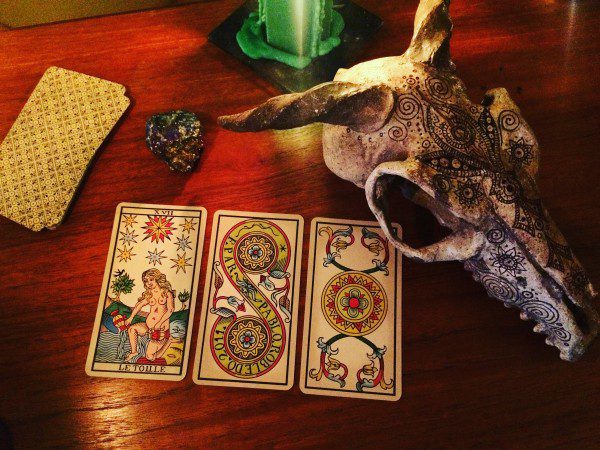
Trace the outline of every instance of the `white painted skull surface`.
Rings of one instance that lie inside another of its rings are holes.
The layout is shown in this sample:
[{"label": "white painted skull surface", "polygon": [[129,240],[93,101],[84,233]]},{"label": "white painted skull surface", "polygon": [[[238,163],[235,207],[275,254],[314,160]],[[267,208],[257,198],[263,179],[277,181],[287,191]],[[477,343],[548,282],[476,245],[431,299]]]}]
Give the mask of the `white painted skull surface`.
[{"label": "white painted skull surface", "polygon": [[[416,15],[414,35],[409,49],[401,56],[372,60],[338,72],[333,82],[323,84],[303,93],[278,96],[251,111],[219,119],[225,128],[237,131],[292,128],[314,122],[324,122],[323,147],[326,165],[337,175],[365,188],[368,202],[391,242],[406,256],[423,261],[461,260],[489,293],[507,306],[520,309],[522,318],[536,321],[535,331],[547,334],[546,342],[557,347],[563,359],[572,360],[580,356],[598,333],[599,317],[593,305],[594,290],[579,262],[542,204],[535,180],[539,165],[539,148],[536,138],[507,92],[501,88],[488,91],[481,105],[471,103],[450,59],[449,46],[452,26],[446,0],[422,0]],[[415,249],[392,235],[387,213],[386,190],[392,180],[400,181],[404,194],[412,200],[428,208],[442,224],[454,230],[450,236],[431,246]]]}]

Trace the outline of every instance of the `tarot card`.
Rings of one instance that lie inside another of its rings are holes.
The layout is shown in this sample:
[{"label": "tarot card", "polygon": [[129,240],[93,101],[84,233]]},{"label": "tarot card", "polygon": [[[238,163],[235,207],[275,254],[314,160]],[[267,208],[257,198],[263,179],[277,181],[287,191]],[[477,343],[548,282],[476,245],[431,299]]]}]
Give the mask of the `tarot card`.
[{"label": "tarot card", "polygon": [[207,274],[193,377],[196,384],[284,390],[289,389],[293,384],[298,305],[298,298],[303,230],[303,218],[295,215],[269,214],[227,211],[219,211],[214,216],[208,266],[212,273]]},{"label": "tarot card", "polygon": [[45,228],[53,229],[63,221],[76,192],[97,151],[107,136],[130,104],[122,85],[57,67],[50,67],[45,72],[0,147],[0,214],[35,231]]},{"label": "tarot card", "polygon": [[121,203],[117,208],[100,298],[85,370],[89,376],[170,380],[177,381],[183,379],[186,373],[206,221],[206,209],[199,207],[191,207]]},{"label": "tarot card", "polygon": [[[396,401],[401,397],[401,259],[396,249],[386,238],[378,223],[333,219],[317,218],[312,221],[307,279],[300,389],[307,394],[364,398]],[[394,224],[393,228],[400,238],[401,226]]]}]

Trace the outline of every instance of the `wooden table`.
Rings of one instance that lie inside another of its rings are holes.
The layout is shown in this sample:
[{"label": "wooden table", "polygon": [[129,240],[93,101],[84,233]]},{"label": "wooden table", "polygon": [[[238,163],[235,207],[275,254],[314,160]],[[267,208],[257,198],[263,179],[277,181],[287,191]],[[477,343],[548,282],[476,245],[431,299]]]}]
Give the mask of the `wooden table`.
[{"label": "wooden table", "polygon": [[[18,447],[122,445],[150,448],[174,446],[329,446],[392,447],[485,446],[586,448],[600,444],[600,346],[596,346],[578,363],[566,363],[513,311],[490,299],[459,263],[419,264],[407,260],[404,267],[403,338],[403,398],[397,403],[305,396],[295,387],[289,392],[198,387],[188,377],[181,383],[90,378],[83,371],[102,278],[115,207],[120,201],[202,205],[209,210],[208,236],[212,214],[218,208],[300,213],[308,223],[314,216],[371,219],[363,192],[329,173],[322,160],[318,126],[282,133],[234,134],[217,127],[216,116],[250,107],[277,93],[274,88],[207,41],[207,36],[240,2],[235,0],[214,0],[181,7],[0,32],[0,136],[4,137],[44,70],[53,64],[125,84],[134,103],[101,151],[65,223],[55,231],[36,233],[0,218],[0,447],[12,442]],[[451,6],[456,31],[451,45],[454,59],[473,99],[480,100],[485,89],[502,85],[510,91],[537,134],[543,151],[540,184],[547,206],[595,283],[600,288],[600,180],[598,91],[600,7],[592,1],[573,2],[526,0],[473,2],[461,0]],[[198,111],[206,126],[207,149],[197,171],[190,176],[173,174],[144,147],[144,121],[153,113],[176,108]],[[386,20],[363,59],[402,53],[409,41],[417,2],[359,1]],[[399,198],[395,218],[404,225],[406,237],[415,245],[430,243],[443,232],[427,212]]]}]

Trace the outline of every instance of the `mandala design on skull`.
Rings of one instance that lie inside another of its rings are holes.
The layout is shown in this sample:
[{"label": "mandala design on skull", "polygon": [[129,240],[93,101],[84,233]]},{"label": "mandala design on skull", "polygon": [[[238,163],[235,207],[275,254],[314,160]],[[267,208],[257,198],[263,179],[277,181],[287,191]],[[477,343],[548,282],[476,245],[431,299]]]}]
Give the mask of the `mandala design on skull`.
[{"label": "mandala design on skull", "polygon": [[[533,145],[527,143],[523,137],[508,140],[507,145],[503,144],[502,131],[517,131],[522,125],[517,114],[509,110],[500,111],[497,122],[488,107],[465,110],[444,101],[452,90],[450,82],[441,77],[425,79],[424,86],[416,85],[415,92],[420,100],[423,126],[435,144],[429,152],[416,156],[418,160],[435,171],[432,180],[438,199],[451,204],[450,195],[454,196],[462,206],[470,208],[479,204],[486,195],[484,180],[489,179],[491,183],[487,195],[494,197],[501,203],[514,206],[513,227],[529,234],[546,240],[550,256],[546,265],[561,271],[565,271],[565,262],[572,257],[549,237],[549,224],[539,198],[526,193],[522,179],[528,180],[527,173],[518,178],[514,169],[526,167],[533,162]],[[398,120],[402,115],[396,110],[395,116]],[[404,123],[400,121],[395,126],[400,127]],[[402,108],[408,109],[407,104]]]},{"label": "mandala design on skull", "polygon": [[522,137],[517,140],[509,139],[509,162],[513,163],[516,167],[520,167],[528,165],[532,159],[532,153],[533,145],[527,144]]},{"label": "mandala design on skull", "polygon": [[575,291],[580,293],[584,292],[585,288],[590,282],[588,277],[584,270],[580,268],[576,268],[575,270],[572,270],[567,278],[567,282]]},{"label": "mandala design on skull", "polygon": [[491,258],[493,267],[497,267],[501,275],[507,273],[514,277],[523,272],[525,269],[522,263],[525,261],[525,257],[520,254],[515,247],[508,249],[498,246],[494,251],[493,249]]},{"label": "mandala design on skull", "polygon": [[458,182],[456,194],[461,204],[467,206],[472,206],[478,203],[480,198],[484,195],[481,189],[480,184],[468,181],[465,182]]}]

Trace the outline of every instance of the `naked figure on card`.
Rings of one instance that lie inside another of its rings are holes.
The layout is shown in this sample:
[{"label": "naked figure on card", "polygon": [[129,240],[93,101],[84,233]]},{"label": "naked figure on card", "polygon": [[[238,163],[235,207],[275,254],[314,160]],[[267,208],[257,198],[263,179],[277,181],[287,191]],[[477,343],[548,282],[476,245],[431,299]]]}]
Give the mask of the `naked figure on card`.
[{"label": "naked figure on card", "polygon": [[[166,351],[171,347],[170,357],[177,353],[173,344],[178,342],[185,332],[181,336],[181,330],[185,330],[185,325],[182,320],[170,321],[175,309],[174,291],[165,275],[157,269],[149,269],[140,274],[144,290],[133,307],[126,307],[121,300],[121,294],[128,291],[127,285],[133,287],[136,283],[123,270],[115,272],[115,279],[112,284],[116,297],[112,298],[107,294],[103,319],[103,327],[101,331],[119,335],[118,344],[114,336],[100,334],[99,338],[106,353],[103,358],[106,362],[125,363],[167,364],[167,360],[163,357]],[[182,304],[181,309],[185,310],[186,306]]]},{"label": "naked figure on card", "polygon": [[[126,356],[126,361],[131,362],[138,354],[138,337],[148,335],[149,339],[144,357],[149,362],[159,361],[172,340],[169,327],[170,319],[175,307],[174,296],[175,292],[164,274],[157,269],[148,269],[141,275],[145,290],[138,300],[129,318],[124,322],[128,327],[128,333],[131,352]],[[133,319],[145,306],[149,306],[150,312],[145,321],[132,324]]]},{"label": "naked figure on card", "polygon": [[105,280],[88,358],[87,369],[89,375],[170,379],[180,379],[185,376],[194,307],[193,300],[196,294],[200,256],[206,214],[202,208],[166,207],[129,204],[118,207],[105,276]]}]

